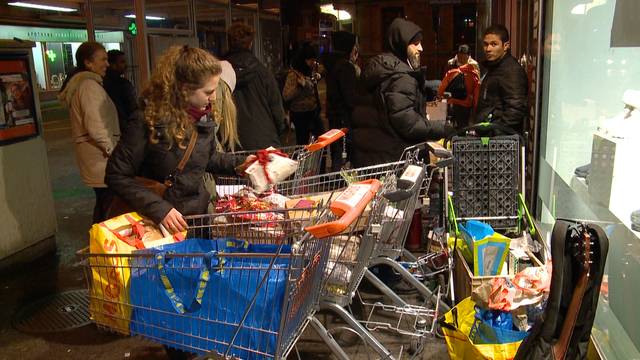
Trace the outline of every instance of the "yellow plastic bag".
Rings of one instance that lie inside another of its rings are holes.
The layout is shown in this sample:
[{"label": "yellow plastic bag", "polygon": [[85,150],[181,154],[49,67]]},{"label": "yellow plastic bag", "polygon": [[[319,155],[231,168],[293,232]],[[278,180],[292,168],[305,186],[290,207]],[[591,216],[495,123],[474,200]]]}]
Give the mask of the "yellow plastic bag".
[{"label": "yellow plastic bag", "polygon": [[474,320],[475,312],[475,302],[469,297],[462,301],[452,309],[444,315],[444,321],[440,321],[444,333],[450,358],[454,360],[479,359],[500,360],[510,360],[514,358],[522,341],[503,344],[474,344],[469,337]]},{"label": "yellow plastic bag", "polygon": [[104,254],[129,254],[134,250],[171,243],[184,238],[184,234],[165,237],[159,229],[151,222],[144,219],[136,213],[127,213],[94,225],[90,228],[89,262],[92,274],[92,285],[90,291],[90,298],[89,311],[96,323],[128,336],[131,311],[129,295],[129,285],[130,273],[129,256],[100,256]]}]

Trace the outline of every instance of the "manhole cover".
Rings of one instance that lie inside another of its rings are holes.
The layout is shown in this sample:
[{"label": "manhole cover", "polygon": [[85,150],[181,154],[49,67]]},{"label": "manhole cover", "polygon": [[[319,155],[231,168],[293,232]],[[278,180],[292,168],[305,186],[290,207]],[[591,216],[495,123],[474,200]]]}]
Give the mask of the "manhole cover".
[{"label": "manhole cover", "polygon": [[87,290],[74,290],[60,293],[37,300],[22,307],[14,314],[12,322],[15,328],[20,331],[31,333],[45,333],[56,332],[74,329],[89,324],[90,320],[88,310],[88,294]]}]

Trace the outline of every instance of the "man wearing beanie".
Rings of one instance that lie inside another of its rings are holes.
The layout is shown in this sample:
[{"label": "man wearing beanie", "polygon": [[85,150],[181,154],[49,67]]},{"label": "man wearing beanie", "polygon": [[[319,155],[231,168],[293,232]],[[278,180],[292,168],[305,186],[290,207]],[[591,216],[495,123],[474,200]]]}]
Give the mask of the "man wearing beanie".
[{"label": "man wearing beanie", "polygon": [[[331,128],[346,128],[351,131],[351,115],[355,106],[363,102],[363,98],[357,89],[357,82],[358,72],[356,62],[358,54],[357,37],[353,34],[344,31],[332,32],[332,52],[323,60],[327,73],[326,81],[327,87],[327,116]],[[346,137],[341,141],[331,145],[332,171],[338,171],[349,160],[350,142],[351,135],[349,130]]]},{"label": "man wearing beanie", "polygon": [[446,135],[445,121],[428,121],[426,117],[426,84],[420,66],[422,31],[419,26],[407,20],[396,18],[387,31],[385,43],[385,53],[373,57],[366,65],[362,75],[366,91],[374,95],[370,106],[357,106],[353,114],[353,139],[352,164],[357,167],[390,162],[399,160],[405,148],[429,140],[440,139]]}]

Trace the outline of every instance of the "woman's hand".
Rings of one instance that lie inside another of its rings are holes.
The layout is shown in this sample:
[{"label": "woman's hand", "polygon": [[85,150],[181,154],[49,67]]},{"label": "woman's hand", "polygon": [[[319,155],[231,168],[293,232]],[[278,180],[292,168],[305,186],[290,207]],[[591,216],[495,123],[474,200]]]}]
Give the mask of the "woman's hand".
[{"label": "woman's hand", "polygon": [[172,233],[178,233],[187,230],[188,226],[181,213],[174,208],[172,208],[167,214],[163,220],[162,220],[161,224]]},{"label": "woman's hand", "polygon": [[249,155],[242,164],[236,167],[236,173],[241,176],[244,176],[246,169],[258,158],[254,155]]}]

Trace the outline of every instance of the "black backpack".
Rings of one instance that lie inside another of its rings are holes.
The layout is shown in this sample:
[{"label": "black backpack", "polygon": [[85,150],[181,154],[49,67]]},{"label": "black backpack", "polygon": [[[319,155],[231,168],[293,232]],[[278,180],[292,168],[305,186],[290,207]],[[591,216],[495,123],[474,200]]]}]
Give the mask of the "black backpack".
[{"label": "black backpack", "polygon": [[465,83],[464,73],[461,70],[449,83],[445,91],[451,93],[452,98],[462,100],[466,99],[467,95],[467,91]]}]

